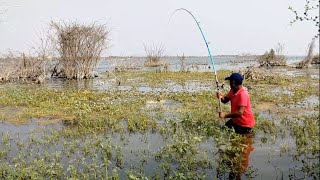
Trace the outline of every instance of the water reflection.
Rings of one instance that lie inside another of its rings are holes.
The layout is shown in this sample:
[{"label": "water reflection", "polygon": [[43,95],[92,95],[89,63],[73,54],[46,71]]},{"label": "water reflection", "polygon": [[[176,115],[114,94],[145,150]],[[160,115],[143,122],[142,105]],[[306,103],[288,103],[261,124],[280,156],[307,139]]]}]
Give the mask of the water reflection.
[{"label": "water reflection", "polygon": [[91,89],[95,90],[100,87],[112,87],[112,84],[107,81],[102,83],[102,82],[97,79],[93,79],[77,80],[69,80],[58,78],[52,78],[46,82],[46,86],[47,86],[54,89],[71,89],[76,90],[87,89]]},{"label": "water reflection", "polygon": [[192,80],[188,81],[181,85],[171,81],[166,82],[163,86],[159,87],[151,87],[146,84],[141,83],[139,86],[123,85],[118,85],[115,80],[97,79],[73,80],[68,80],[58,78],[54,79],[50,79],[43,85],[49,88],[56,89],[80,90],[84,90],[107,91],[129,91],[136,90],[142,93],[155,92],[188,92],[207,91],[211,91],[213,87],[211,83],[196,81]]},{"label": "water reflection", "polygon": [[238,138],[231,139],[230,142],[231,141],[229,145],[224,148],[220,148],[218,152],[219,154],[219,158],[218,162],[219,164],[217,170],[217,178],[227,179],[225,178],[239,180],[245,176],[251,176],[251,174],[245,174],[249,164],[250,156],[254,149],[253,144],[253,134],[245,134],[247,135],[242,135]]},{"label": "water reflection", "polygon": [[[61,124],[59,119],[45,118],[32,118],[24,124],[14,124],[6,122],[1,122],[0,125],[0,134],[4,134],[8,133],[10,135],[19,135],[24,141],[31,133],[35,133],[37,136],[41,137],[41,133],[47,132],[50,130],[61,130],[64,126],[63,122]],[[12,139],[13,142],[16,139]]]}]

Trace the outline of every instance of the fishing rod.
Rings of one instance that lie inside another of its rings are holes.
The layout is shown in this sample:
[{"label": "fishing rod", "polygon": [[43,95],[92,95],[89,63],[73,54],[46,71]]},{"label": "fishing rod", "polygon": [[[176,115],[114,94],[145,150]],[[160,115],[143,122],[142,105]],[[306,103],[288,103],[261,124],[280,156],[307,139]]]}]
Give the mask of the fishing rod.
[{"label": "fishing rod", "polygon": [[[213,67],[214,74],[214,78],[216,83],[217,90],[219,93],[220,88],[218,79],[217,74],[214,63],[212,55],[210,49],[208,45],[208,43],[202,30],[199,23],[193,14],[188,10],[184,8],[180,8],[178,9],[177,9],[172,13],[171,18],[176,12],[181,11],[185,11],[192,16],[192,17],[196,23],[198,27],[198,28],[200,31],[204,41],[207,48],[211,63]],[[221,106],[221,100],[219,97],[219,112],[221,112],[222,111]],[[223,88],[223,85],[222,86]]]}]

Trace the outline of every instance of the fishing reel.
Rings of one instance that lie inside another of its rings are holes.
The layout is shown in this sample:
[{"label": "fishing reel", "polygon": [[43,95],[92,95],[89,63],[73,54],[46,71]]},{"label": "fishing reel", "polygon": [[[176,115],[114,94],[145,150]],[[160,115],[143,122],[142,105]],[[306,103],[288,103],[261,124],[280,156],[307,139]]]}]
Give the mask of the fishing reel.
[{"label": "fishing reel", "polygon": [[222,88],[220,89],[224,89],[225,81],[223,81],[220,87]]},{"label": "fishing reel", "polygon": [[218,90],[223,90],[224,89],[225,81],[224,81],[221,83],[216,82],[217,90],[220,91]]}]

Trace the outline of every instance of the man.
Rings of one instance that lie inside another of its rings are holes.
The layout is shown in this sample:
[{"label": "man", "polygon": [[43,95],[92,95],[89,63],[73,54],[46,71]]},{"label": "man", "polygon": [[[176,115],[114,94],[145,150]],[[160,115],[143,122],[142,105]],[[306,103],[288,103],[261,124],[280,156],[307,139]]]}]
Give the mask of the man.
[{"label": "man", "polygon": [[253,127],[254,127],[255,123],[254,117],[251,108],[250,98],[248,93],[244,88],[242,85],[243,77],[241,74],[237,73],[232,73],[230,77],[225,78],[225,80],[229,80],[231,89],[227,95],[223,95],[223,93],[219,92],[217,93],[217,97],[220,98],[222,103],[227,103],[231,100],[231,112],[229,113],[219,112],[219,117],[224,119],[225,118],[232,118],[225,124],[229,128],[233,128],[237,134],[250,134]]}]

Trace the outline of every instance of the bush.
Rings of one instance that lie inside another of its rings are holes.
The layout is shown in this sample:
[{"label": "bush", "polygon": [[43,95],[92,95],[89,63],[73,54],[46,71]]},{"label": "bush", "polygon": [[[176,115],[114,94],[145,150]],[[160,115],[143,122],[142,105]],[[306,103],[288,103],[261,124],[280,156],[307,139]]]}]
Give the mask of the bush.
[{"label": "bush", "polygon": [[156,45],[148,46],[144,45],[144,47],[146,54],[146,62],[145,60],[144,66],[149,67],[167,67],[168,65],[164,62],[163,62],[161,58],[163,57],[164,50],[165,50],[163,46],[161,45]]},{"label": "bush", "polygon": [[39,47],[32,49],[36,52],[32,53],[15,52],[9,51],[2,60],[0,67],[0,82],[14,81],[19,79],[36,81],[38,83],[43,83],[46,77],[48,70],[48,64],[51,59],[47,42],[44,45],[43,40]]},{"label": "bush", "polygon": [[96,67],[101,56],[102,51],[107,48],[107,40],[109,33],[106,29],[106,25],[99,25],[95,23],[88,25],[84,25],[73,22],[74,23],[56,22],[52,22],[51,26],[53,30],[52,40],[59,55],[58,64],[56,67],[61,67],[59,69],[55,68],[56,73],[54,74],[70,79],[84,79],[93,77],[95,75],[93,73]]},{"label": "bush", "polygon": [[265,67],[282,66],[286,66],[286,64],[287,58],[283,55],[276,54],[274,50],[272,49],[268,52],[267,52],[263,55],[259,57],[258,58],[259,67]]}]

